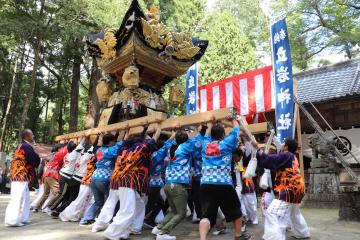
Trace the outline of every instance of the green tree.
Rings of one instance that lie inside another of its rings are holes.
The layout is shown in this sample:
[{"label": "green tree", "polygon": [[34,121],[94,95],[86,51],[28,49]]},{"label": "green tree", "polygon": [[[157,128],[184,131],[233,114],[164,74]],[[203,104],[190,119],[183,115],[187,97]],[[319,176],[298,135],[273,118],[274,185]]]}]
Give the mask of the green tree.
[{"label": "green tree", "polygon": [[238,22],[244,34],[249,38],[252,45],[259,51],[270,51],[269,36],[269,24],[267,19],[260,6],[260,0],[244,0],[240,1],[226,0],[217,0],[214,5],[214,10],[222,12],[229,11],[231,12]]},{"label": "green tree", "polygon": [[[308,66],[308,62],[312,61],[313,57],[327,50],[338,53],[343,53],[347,58],[351,59],[359,54],[355,47],[360,45],[360,12],[359,1],[355,0],[309,0],[297,1],[290,5],[287,1],[283,0],[281,1],[272,1],[272,15],[276,16],[279,10],[287,12],[287,22],[289,27],[290,41],[292,49],[292,56],[298,66],[303,69]],[[301,57],[297,59],[300,55]]]},{"label": "green tree", "polygon": [[209,46],[206,53],[201,60],[200,71],[201,82],[202,84],[211,82],[245,72],[249,70],[252,70],[259,66],[259,62],[256,56],[255,49],[248,38],[244,33],[239,23],[230,11],[223,12],[214,12],[205,19],[202,24],[201,29],[206,29],[199,34],[201,38],[209,40]]}]

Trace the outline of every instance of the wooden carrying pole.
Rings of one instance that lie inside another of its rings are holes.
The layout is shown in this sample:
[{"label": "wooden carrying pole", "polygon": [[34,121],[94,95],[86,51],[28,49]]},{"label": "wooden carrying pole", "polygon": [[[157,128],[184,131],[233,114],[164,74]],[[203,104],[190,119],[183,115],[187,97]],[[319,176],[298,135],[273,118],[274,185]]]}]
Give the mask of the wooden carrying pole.
[{"label": "wooden carrying pole", "polygon": [[[234,114],[233,108],[226,108],[196,114],[183,116],[174,118],[166,119],[166,114],[162,113],[158,113],[149,116],[126,121],[118,123],[82,131],[59,136],[55,137],[55,141],[60,142],[68,141],[74,139],[84,137],[89,137],[92,135],[97,135],[102,133],[116,131],[117,129],[121,129],[128,125],[130,129],[129,135],[140,133],[144,130],[142,124],[147,121],[149,124],[148,132],[153,130],[157,127],[157,123],[160,119],[160,126],[162,130],[168,130],[173,128],[177,126],[184,127],[200,124],[209,120],[213,115],[216,121],[225,121],[229,114]],[[252,134],[262,133],[267,131],[267,123],[261,123],[259,124],[252,124],[247,126],[249,130]]]},{"label": "wooden carrying pole", "polygon": [[[299,154],[299,159],[300,169],[301,175],[305,182],[304,170],[303,151],[302,142],[301,127],[300,116],[299,107],[297,103],[295,103],[294,115],[294,119],[296,126],[296,132],[298,144]],[[293,89],[294,95],[298,100],[297,87],[297,82],[295,78],[293,78]],[[295,134],[295,127],[294,129],[294,136]]]}]

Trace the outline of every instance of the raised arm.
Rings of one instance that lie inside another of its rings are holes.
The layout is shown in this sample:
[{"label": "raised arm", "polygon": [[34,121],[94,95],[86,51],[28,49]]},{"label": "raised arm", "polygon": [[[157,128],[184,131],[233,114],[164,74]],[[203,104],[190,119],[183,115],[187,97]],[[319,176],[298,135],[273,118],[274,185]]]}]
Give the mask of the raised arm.
[{"label": "raised arm", "polygon": [[240,133],[240,126],[238,122],[232,115],[228,115],[227,118],[227,119],[232,121],[233,126],[233,130],[230,133],[224,140],[223,142],[225,146],[231,150],[232,150],[236,147],[237,147],[239,141]]},{"label": "raised arm", "polygon": [[213,123],[214,122],[211,121],[207,122],[206,136],[207,135],[211,136],[209,135],[211,135],[211,131],[213,126]]},{"label": "raised arm", "polygon": [[161,132],[161,127],[160,123],[157,123],[156,128],[156,130],[152,138],[155,142],[156,141],[159,139]]},{"label": "raised arm", "polygon": [[258,150],[257,156],[258,164],[259,167],[269,169],[275,169],[279,164],[280,159],[280,155],[278,154],[267,154],[262,150]]},{"label": "raised arm", "polygon": [[127,140],[129,137],[129,124],[128,123],[124,126],[123,130],[125,130],[125,134],[124,135],[123,140]]},{"label": "raised arm", "polygon": [[118,129],[115,134],[114,137],[115,137],[115,141],[117,141],[118,138],[120,133],[120,129]]}]

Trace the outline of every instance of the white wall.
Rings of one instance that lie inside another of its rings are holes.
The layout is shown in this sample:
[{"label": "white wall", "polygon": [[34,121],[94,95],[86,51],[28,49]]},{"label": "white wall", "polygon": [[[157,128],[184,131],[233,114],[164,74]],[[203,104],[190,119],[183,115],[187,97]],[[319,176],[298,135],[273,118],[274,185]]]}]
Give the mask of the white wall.
[{"label": "white wall", "polygon": [[[360,161],[360,128],[351,128],[353,129],[341,130],[342,129],[333,131],[339,136],[343,136],[349,139],[352,145],[352,149],[351,151]],[[304,156],[309,157],[307,158],[312,158],[312,151],[310,147],[309,146],[309,142],[308,137],[312,135],[310,134],[302,134],[302,140],[303,152]],[[349,153],[345,158],[349,163],[355,164],[357,163]],[[330,137],[334,136],[333,135],[331,131],[326,131],[326,135]]]}]

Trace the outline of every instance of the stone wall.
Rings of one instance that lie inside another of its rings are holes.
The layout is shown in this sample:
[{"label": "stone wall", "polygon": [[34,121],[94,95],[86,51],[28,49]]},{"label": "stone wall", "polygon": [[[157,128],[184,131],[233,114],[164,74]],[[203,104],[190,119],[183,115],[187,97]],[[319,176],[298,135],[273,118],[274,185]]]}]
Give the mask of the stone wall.
[{"label": "stone wall", "polygon": [[360,186],[350,186],[348,187],[342,187],[340,188],[339,201],[339,220],[355,221],[359,221],[360,223]]},{"label": "stone wall", "polygon": [[339,179],[338,175],[336,171],[332,171],[327,168],[315,168],[313,169],[308,169],[309,176],[309,180],[307,188],[307,192],[303,201],[302,206],[312,208],[339,208],[339,200],[338,196],[339,190]]}]

